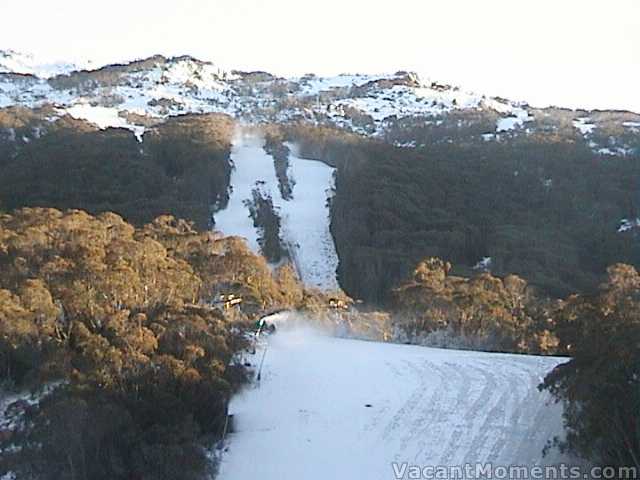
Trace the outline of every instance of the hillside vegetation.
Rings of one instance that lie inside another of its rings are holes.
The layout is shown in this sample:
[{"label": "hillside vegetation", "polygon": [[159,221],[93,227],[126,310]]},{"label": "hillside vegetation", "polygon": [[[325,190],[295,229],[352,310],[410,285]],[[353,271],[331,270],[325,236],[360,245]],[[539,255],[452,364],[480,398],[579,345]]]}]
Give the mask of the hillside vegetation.
[{"label": "hillside vegetation", "polygon": [[287,128],[289,138],[299,142],[302,154],[325,161],[338,168],[335,195],[332,202],[332,228],[340,261],[339,276],[341,285],[350,296],[376,303],[388,303],[391,290],[410,274],[416,264],[425,257],[438,257],[455,265],[453,273],[467,275],[484,257],[491,257],[490,271],[499,276],[517,274],[549,295],[561,297],[576,291],[592,291],[608,265],[618,262],[640,265],[640,253],[635,232],[617,233],[622,218],[636,218],[639,209],[637,187],[640,183],[640,163],[633,157],[604,157],[596,155],[583,143],[562,137],[545,136],[513,139],[502,142],[479,142],[434,145],[423,149],[399,148],[330,129],[298,125]]},{"label": "hillside vegetation", "polygon": [[410,279],[393,292],[393,312],[399,337],[413,343],[422,343],[432,346],[521,353],[554,354],[567,352],[558,348],[559,343],[555,335],[556,324],[552,314],[556,303],[536,294],[524,279],[511,274],[502,279],[487,273],[480,273],[469,278],[450,275],[451,265],[436,258],[429,258],[419,263]]},{"label": "hillside vegetation", "polygon": [[[56,94],[73,88],[73,106],[86,107],[81,93],[91,94],[97,104],[145,130],[140,142],[129,129],[102,129],[71,117],[71,105],[56,109],[44,99],[0,110],[0,370],[5,385],[21,388],[49,386],[52,392],[14,418],[11,429],[0,431],[1,473],[13,471],[21,478],[64,479],[195,479],[211,473],[206,447],[221,434],[229,397],[245,380],[245,370],[233,360],[245,343],[243,333],[259,315],[281,309],[302,309],[331,332],[365,338],[509,352],[569,355],[571,359],[548,376],[543,387],[564,403],[568,438],[556,444],[598,463],[639,466],[638,369],[640,266],[638,186],[640,182],[637,116],[626,112],[575,112],[556,109],[538,110],[510,104],[511,114],[490,107],[457,108],[460,91],[433,83],[427,89],[436,99],[416,98],[414,79],[408,74],[315,92],[319,78],[309,77],[293,82],[257,72],[227,78],[209,64],[159,57],[51,80]],[[235,121],[225,113],[183,114],[192,111],[238,111],[253,120],[282,122],[265,126],[265,150],[272,155],[280,196],[290,200],[303,182],[291,177],[289,141],[296,145],[296,156],[321,160],[337,169],[334,195],[330,198],[331,229],[339,259],[338,278],[345,293],[364,302],[359,313],[342,292],[316,292],[303,288],[291,266],[274,267],[289,256],[281,244],[282,212],[256,186],[249,200],[250,213],[268,261],[250,251],[243,240],[210,232],[211,213],[228,202],[232,168],[230,153]],[[154,72],[162,72],[160,85],[180,88],[178,99],[145,97],[148,116],[127,109],[133,98],[121,95],[133,83],[142,94],[158,92]],[[211,306],[212,299],[230,292],[243,298],[241,309],[224,312]],[[186,83],[175,67],[183,64],[198,68]],[[378,110],[385,107],[401,109],[384,119]],[[35,78],[25,78],[31,95],[37,95]],[[512,130],[498,131],[504,121],[514,123]],[[5,73],[2,85],[19,82]],[[441,94],[454,95],[451,105]]]},{"label": "hillside vegetation", "polygon": [[[113,129],[99,131],[85,123],[65,117],[51,124],[42,120],[47,111],[33,113],[24,109],[10,109],[0,113],[0,126],[11,130],[18,141],[0,137],[0,206],[8,210],[28,206],[82,209],[94,213],[114,211],[136,225],[142,225],[160,215],[169,214],[194,221],[201,229],[209,225],[212,206],[226,201],[231,169],[229,154],[235,124],[228,116],[218,114],[175,117],[146,131],[142,144],[127,130]],[[34,137],[33,130],[41,132]],[[23,136],[28,142],[20,141]]]},{"label": "hillside vegetation", "polygon": [[640,468],[640,343],[640,276],[634,267],[618,264],[609,268],[606,277],[593,295],[573,295],[555,313],[557,324],[556,330],[561,347],[570,353],[571,361],[559,366],[547,376],[542,387],[552,393],[565,407],[564,415],[566,431],[566,440],[556,439],[555,445],[580,455],[599,465]]},{"label": "hillside vegetation", "polygon": [[[218,437],[223,429],[229,396],[243,382],[243,367],[233,364],[232,357],[245,342],[233,322],[248,321],[255,314],[273,308],[299,308],[307,295],[286,266],[273,274],[263,258],[252,254],[241,239],[197,232],[190,223],[165,216],[137,229],[110,212],[95,217],[83,212],[35,208],[0,216],[0,363],[3,379],[19,386],[59,385],[38,404],[29,408],[13,429],[2,434],[2,471],[13,470],[21,478],[62,479],[180,479],[200,478],[210,466],[202,436]],[[227,315],[208,304],[219,293],[233,293],[244,298],[243,310]]]}]

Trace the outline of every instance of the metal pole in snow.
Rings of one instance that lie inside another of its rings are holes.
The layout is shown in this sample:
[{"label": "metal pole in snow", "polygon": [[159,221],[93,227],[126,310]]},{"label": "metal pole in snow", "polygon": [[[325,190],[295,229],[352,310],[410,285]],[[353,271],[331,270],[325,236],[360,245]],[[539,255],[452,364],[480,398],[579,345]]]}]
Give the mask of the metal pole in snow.
[{"label": "metal pole in snow", "polygon": [[268,347],[265,346],[265,349],[263,353],[259,368],[258,372],[257,379],[259,382],[261,379],[261,374],[264,362]]},{"label": "metal pole in snow", "polygon": [[227,396],[226,400],[225,411],[225,421],[221,438],[218,442],[217,446],[217,450],[221,451],[223,449],[227,434],[229,418],[229,406],[230,400]]},{"label": "metal pole in snow", "polygon": [[227,404],[225,421],[224,428],[223,427],[222,441],[224,444],[226,437],[228,426],[229,415],[228,410],[228,404]]}]

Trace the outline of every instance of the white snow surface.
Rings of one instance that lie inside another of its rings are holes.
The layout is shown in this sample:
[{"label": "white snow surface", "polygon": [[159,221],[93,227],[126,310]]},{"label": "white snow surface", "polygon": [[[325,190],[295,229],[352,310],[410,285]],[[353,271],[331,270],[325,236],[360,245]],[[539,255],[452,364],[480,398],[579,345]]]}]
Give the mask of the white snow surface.
[{"label": "white snow surface", "polygon": [[[450,116],[455,120],[457,113],[468,112],[473,119],[480,113],[497,114],[495,130],[485,132],[484,140],[500,140],[502,132],[507,136],[528,134],[537,128],[531,107],[525,103],[487,96],[433,81],[428,77],[408,72],[389,74],[347,74],[325,77],[310,75],[290,78],[266,77],[257,81],[254,76],[231,70],[187,56],[165,58],[159,56],[103,69],[95,69],[98,65],[44,62],[20,53],[0,50],[0,108],[19,105],[31,108],[54,105],[60,113],[86,104],[149,117],[153,123],[183,114],[223,113],[243,121],[257,123],[301,121],[336,126],[362,135],[387,139],[398,119],[414,119],[417,124],[440,126]],[[586,137],[600,124],[585,117],[575,117],[574,126]],[[593,150],[602,155],[633,155],[637,147],[623,145],[619,148],[600,149],[602,145]],[[638,120],[621,122],[633,135],[640,130]],[[72,71],[80,68],[90,71],[77,74]],[[6,75],[2,73],[24,73],[33,75]],[[408,142],[402,139],[401,144],[409,148]],[[139,131],[129,126],[140,138]],[[458,127],[465,121],[458,118]],[[64,78],[57,74],[70,74]]]},{"label": "white snow surface", "polygon": [[620,233],[626,232],[637,228],[640,227],[640,218],[633,219],[631,220],[625,218],[620,220],[620,224],[618,229],[617,232]]},{"label": "white snow surface", "polygon": [[592,133],[596,127],[596,125],[592,123],[589,118],[582,117],[574,120],[573,123],[574,127],[584,136],[588,135]]},{"label": "white snow surface", "polygon": [[[387,88],[374,88],[365,96],[339,99],[330,104],[328,109],[329,115],[335,123],[359,131],[348,118],[352,110],[358,111],[362,114],[370,116],[376,124],[376,134],[382,134],[384,120],[391,117],[403,118],[408,117],[432,117],[436,118],[456,110],[479,110],[484,109],[493,110],[507,117],[498,120],[496,128],[497,132],[512,130],[534,119],[525,107],[515,103],[509,103],[452,87],[442,87],[426,82],[417,87],[402,85],[397,85]],[[325,106],[321,105],[320,110],[326,110]]]},{"label": "white snow surface", "polygon": [[525,122],[533,121],[535,119],[531,116],[530,116],[527,110],[520,108],[513,108],[511,111],[511,116],[499,119],[497,123],[496,132],[503,132],[510,131],[523,126]]},{"label": "white snow surface", "polygon": [[233,168],[230,179],[231,190],[229,201],[225,208],[214,214],[215,228],[227,235],[235,235],[245,238],[253,251],[258,252],[260,248],[258,243],[259,233],[254,226],[247,207],[244,202],[252,199],[252,191],[257,184],[261,186],[261,190],[272,192],[278,188],[272,158],[268,156],[262,147],[263,142],[259,137],[239,131],[234,138],[231,154]]},{"label": "white snow surface", "polygon": [[303,77],[291,79],[300,83],[302,95],[316,95],[322,92],[326,92],[334,89],[343,88],[348,88],[360,86],[373,81],[395,77],[395,75],[385,75],[343,74],[338,76],[328,77],[320,77],[313,75],[308,75]]},{"label": "white snow surface", "polygon": [[[231,401],[230,411],[234,416],[234,432],[228,438],[228,449],[222,458],[219,480],[263,480],[394,479],[392,462],[407,462],[414,465],[452,466],[478,462],[499,465],[547,465],[569,460],[553,450],[543,459],[542,450],[549,439],[562,433],[561,407],[536,388],[547,372],[564,360],[555,358],[460,351],[332,338],[301,328],[288,331],[283,327],[269,339],[261,381]],[[259,362],[263,352],[258,350],[253,363]]]},{"label": "white snow surface", "polygon": [[[29,67],[28,56],[12,52],[6,58],[4,68],[0,57],[0,72],[27,72],[38,76],[19,82],[15,79],[0,79],[0,108],[13,105],[36,107],[48,104],[71,108],[78,104],[88,103],[105,107],[116,107],[121,111],[161,118],[188,113],[204,113],[219,112],[251,120],[278,120],[283,121],[304,117],[312,120],[325,119],[334,124],[365,134],[382,136],[385,128],[384,121],[389,118],[419,117],[423,118],[438,117],[456,110],[494,110],[507,117],[498,124],[498,130],[510,130],[529,120],[528,112],[523,105],[465,91],[458,88],[439,84],[410,73],[369,75],[363,74],[347,74],[330,77],[307,76],[287,79],[279,79],[257,85],[243,83],[242,77],[208,62],[201,62],[190,57],[178,57],[156,62],[142,69],[135,67],[112,82],[83,83],[81,87],[65,88],[46,81],[57,73],[67,73],[77,69],[71,64],[47,70]],[[282,80],[299,85],[288,94],[287,100],[294,102],[285,108],[278,103],[282,85],[276,86]],[[374,124],[365,130],[353,116],[370,116]],[[295,105],[299,99],[315,99],[312,104],[302,109]],[[402,84],[404,77],[414,83]],[[361,87],[357,93],[352,90]]]},{"label": "white snow surface", "polygon": [[96,125],[101,129],[112,128],[122,128],[127,129],[133,132],[139,142],[142,142],[142,138],[145,131],[145,127],[131,124],[123,117],[119,115],[118,109],[114,108],[94,106],[87,104],[78,104],[65,110],[72,117],[76,119],[84,119]]},{"label": "white snow surface", "polygon": [[67,74],[71,72],[89,68],[92,63],[88,61],[75,63],[69,62],[53,62],[49,60],[41,59],[31,54],[9,50],[0,50],[0,73],[15,73],[36,76],[40,78],[50,78],[58,75]]},{"label": "white snow surface", "polygon": [[597,148],[593,150],[600,155],[605,156],[620,156],[624,157],[630,155],[634,153],[633,149],[622,147],[604,147],[600,148]]},{"label": "white snow surface", "polygon": [[17,402],[25,403],[30,406],[37,405],[43,399],[51,393],[63,383],[58,381],[43,385],[40,389],[34,392],[25,391],[17,392],[7,392],[0,389],[0,431],[7,430],[11,430],[15,427],[15,423],[24,412],[20,410],[12,412],[8,412],[9,407],[13,404]]},{"label": "white snow surface", "polygon": [[239,131],[235,138],[230,158],[234,165],[230,181],[232,189],[227,207],[214,214],[215,228],[227,235],[235,235],[246,238],[252,250],[260,252],[258,240],[260,234],[254,225],[245,202],[252,199],[252,191],[257,188],[266,196],[270,196],[276,211],[281,219],[281,239],[292,255],[292,260],[302,280],[306,285],[326,290],[338,289],[336,274],[338,259],[330,227],[329,209],[326,203],[332,194],[334,169],[320,161],[300,158],[293,151],[289,158],[289,177],[295,180],[292,200],[283,199],[278,186],[273,157],[263,150],[264,141],[258,134]]},{"label": "white snow surface", "polygon": [[491,269],[492,263],[493,262],[492,257],[488,256],[486,256],[479,260],[473,268],[475,270],[489,271]]},{"label": "white snow surface", "polygon": [[292,152],[289,157],[290,167],[290,176],[295,182],[292,200],[279,202],[282,215],[282,235],[294,257],[294,262],[303,282],[308,285],[325,290],[337,290],[339,286],[337,279],[338,258],[330,228],[330,212],[327,202],[333,194],[335,169],[318,160],[300,158],[297,154],[295,146],[289,145]]},{"label": "white snow surface", "polygon": [[[39,391],[33,392],[26,391],[16,392],[8,392],[0,389],[0,431],[13,431],[16,427],[16,423],[23,415],[25,411],[20,408],[12,412],[8,412],[10,406],[17,402],[24,403],[29,406],[37,405],[40,401],[53,392],[57,387],[61,385],[61,381],[45,384]],[[15,480],[16,476],[12,471],[0,476],[0,480]]]}]

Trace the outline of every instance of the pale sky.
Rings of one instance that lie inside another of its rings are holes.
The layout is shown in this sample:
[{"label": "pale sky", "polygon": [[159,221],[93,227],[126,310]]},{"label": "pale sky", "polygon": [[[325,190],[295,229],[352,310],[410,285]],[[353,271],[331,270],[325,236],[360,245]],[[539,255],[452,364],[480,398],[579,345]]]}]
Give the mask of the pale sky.
[{"label": "pale sky", "polygon": [[0,0],[0,48],[26,51],[51,60],[89,58],[99,63],[139,58],[153,54],[189,54],[230,68],[266,70],[281,75],[391,72],[410,69],[435,80],[454,83],[467,90],[527,101],[534,105],[627,109],[640,112],[640,0],[315,0],[101,0]]}]

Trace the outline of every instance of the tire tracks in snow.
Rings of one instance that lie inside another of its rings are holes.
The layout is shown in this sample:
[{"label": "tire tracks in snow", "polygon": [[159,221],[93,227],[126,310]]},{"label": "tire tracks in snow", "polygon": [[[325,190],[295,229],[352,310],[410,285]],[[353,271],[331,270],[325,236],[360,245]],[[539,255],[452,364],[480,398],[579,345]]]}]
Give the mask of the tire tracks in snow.
[{"label": "tire tracks in snow", "polygon": [[[457,423],[442,453],[439,461],[439,465],[451,465],[455,455],[458,452],[463,435],[471,430],[473,425],[473,420],[481,409],[487,402],[491,396],[491,392],[495,389],[495,380],[483,370],[472,366],[458,366],[458,369],[463,372],[466,368],[472,370],[480,374],[484,379],[483,386],[478,397],[473,402],[463,418],[465,424]],[[468,383],[467,394],[471,387],[471,378],[468,374],[464,374],[464,381]],[[461,410],[469,399],[469,398],[465,397],[458,405]]]},{"label": "tire tracks in snow", "polygon": [[[462,363],[424,361],[420,363],[404,361],[412,376],[417,376],[417,386],[403,405],[397,410],[381,435],[386,442],[400,434],[397,446],[396,460],[406,460],[414,451],[413,460],[420,464],[452,465],[462,462],[485,462],[496,463],[500,460],[506,460],[507,447],[511,442],[518,445],[516,459],[528,454],[544,427],[545,405],[541,405],[537,390],[539,379],[537,373],[538,365],[504,358],[499,364],[482,362]],[[397,375],[400,371],[397,364],[388,366]],[[454,422],[454,428],[449,433],[443,428]],[[452,392],[456,392],[454,401],[445,403],[452,398]],[[380,411],[380,418],[384,417],[384,411]],[[443,439],[439,443],[433,439]],[[456,422],[456,417],[462,417]]]},{"label": "tire tracks in snow", "polygon": [[[530,369],[503,363],[497,370],[494,366],[481,363],[476,365],[459,365],[460,371],[477,372],[471,376],[475,379],[482,379],[482,388],[477,398],[471,403],[461,402],[457,407],[462,411],[467,410],[460,422],[456,423],[439,459],[439,465],[451,465],[471,461],[479,461],[496,462],[508,444],[512,434],[517,431],[523,408],[523,401],[529,388]],[[462,444],[465,436],[472,438],[467,448]],[[465,382],[470,382],[470,377],[467,373]]]},{"label": "tire tracks in snow", "polygon": [[[419,380],[418,385],[414,390],[407,401],[396,412],[383,431],[382,438],[387,441],[392,435],[411,414],[411,412],[417,408],[427,389],[428,379],[423,375],[421,375],[421,370],[411,362],[405,361],[407,365]],[[437,400],[441,395],[439,388],[435,388],[432,395],[431,400]]]},{"label": "tire tracks in snow", "polygon": [[[391,421],[387,425],[382,435],[383,440],[388,442],[397,430],[405,433],[400,437],[398,448],[394,456],[395,461],[406,461],[407,449],[416,435],[416,430],[425,431],[433,420],[433,416],[438,410],[432,411],[431,419],[424,413],[423,400],[430,390],[432,392],[426,403],[436,409],[442,404],[442,400],[445,396],[443,392],[447,391],[445,376],[442,370],[431,362],[424,360],[420,366],[408,361],[404,361],[419,380],[418,385],[409,398],[395,414]],[[427,367],[437,372],[438,380],[437,386],[432,384],[433,377],[424,374]],[[415,411],[420,412],[417,417],[415,417]],[[400,429],[404,424],[406,428]]]},{"label": "tire tracks in snow", "polygon": [[[532,365],[522,362],[506,363],[501,364],[497,373],[501,378],[499,389],[504,392],[500,397],[497,403],[493,406],[472,442],[465,461],[492,463],[498,463],[507,445],[523,435],[522,431],[529,432],[536,429],[541,419],[533,418],[532,422],[522,423],[522,418],[529,419],[533,417],[527,413],[531,405],[538,404],[536,400],[537,375],[532,372]],[[510,403],[513,410],[508,415]],[[530,445],[528,436],[524,443]],[[542,405],[539,410],[544,410]],[[510,463],[510,458],[506,463]]]},{"label": "tire tracks in snow", "polygon": [[448,414],[443,408],[444,403],[442,400],[448,398],[448,394],[451,390],[451,385],[449,381],[455,371],[446,365],[440,365],[426,360],[423,364],[423,372],[428,369],[436,373],[439,379],[440,384],[436,387],[434,392],[427,405],[420,409],[417,418],[414,419],[410,426],[406,431],[401,441],[400,448],[405,455],[408,446],[415,441],[417,449],[414,459],[415,460],[427,449],[427,443],[425,439],[426,433],[432,430],[435,425],[444,421]]},{"label": "tire tracks in snow", "polygon": [[[413,432],[412,437],[419,437],[417,444],[418,448],[414,458],[414,462],[418,462],[420,458],[427,460],[433,457],[428,451],[428,446],[425,437],[428,432],[432,432],[431,438],[443,437],[442,427],[450,416],[455,416],[460,410],[467,399],[471,384],[470,378],[465,371],[455,364],[450,362],[445,362],[441,367],[432,363],[428,366],[433,369],[437,370],[442,380],[444,387],[444,393],[450,392],[453,388],[459,390],[453,403],[445,406],[441,405],[437,408],[438,415],[432,415],[430,421],[417,432]],[[451,435],[456,435],[455,430]],[[436,445],[431,445],[434,450]],[[444,398],[448,398],[447,394]]]}]

